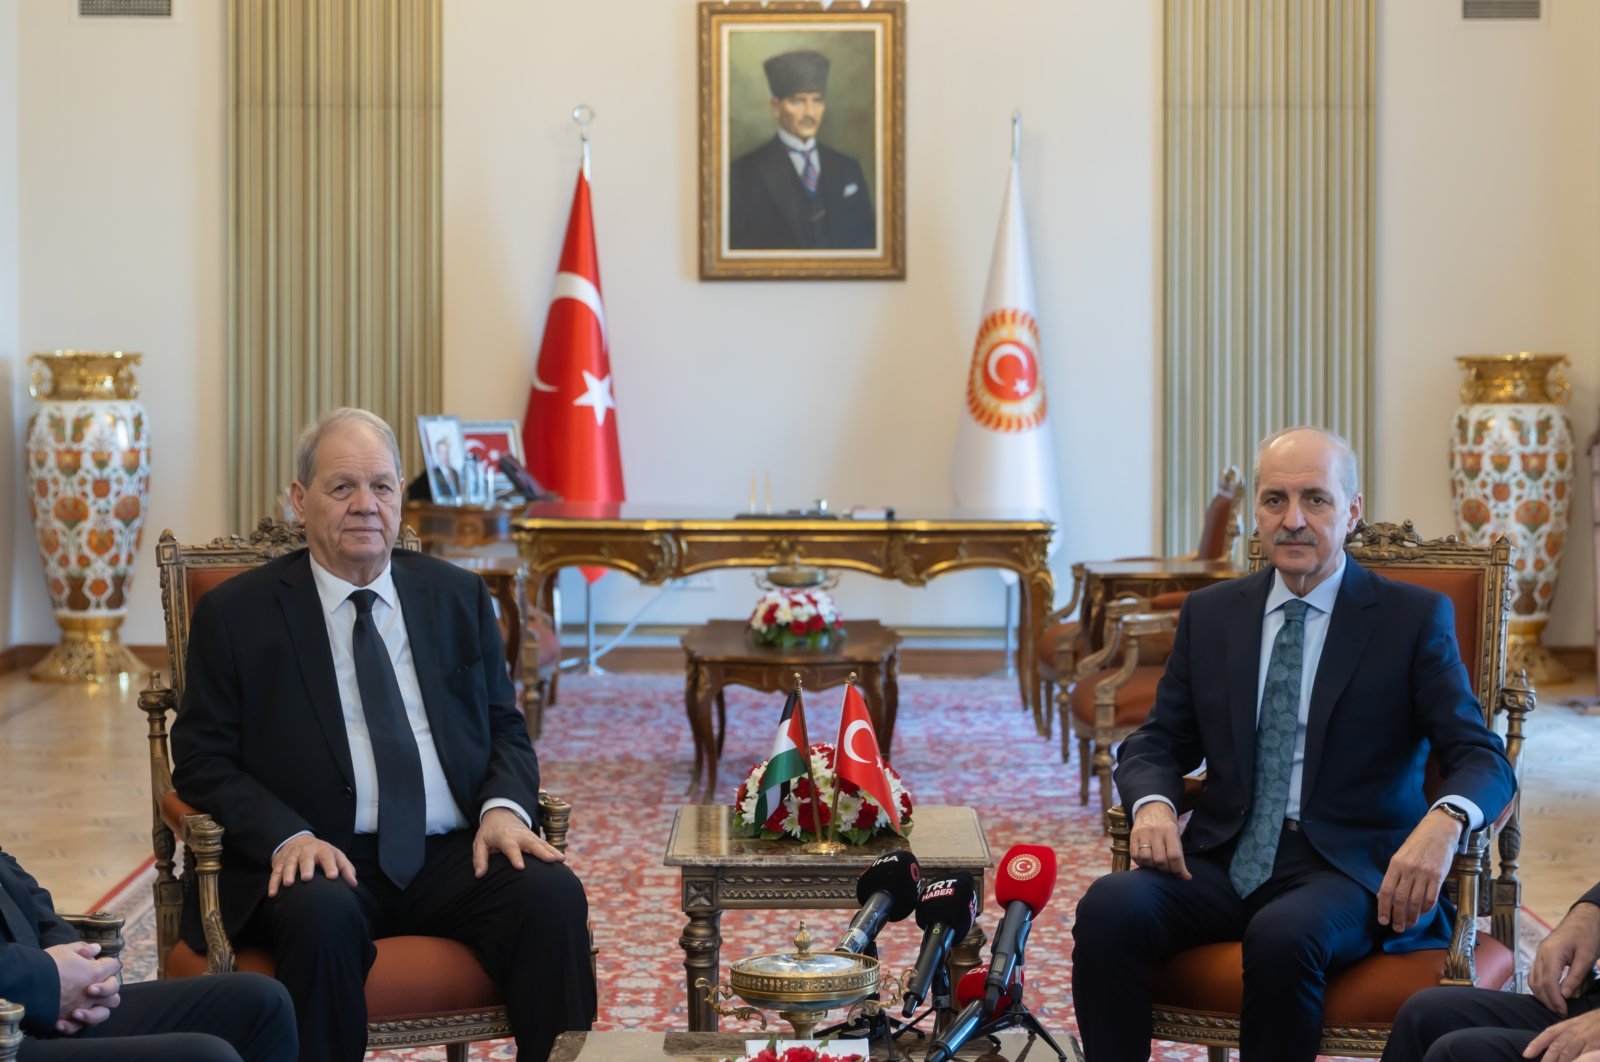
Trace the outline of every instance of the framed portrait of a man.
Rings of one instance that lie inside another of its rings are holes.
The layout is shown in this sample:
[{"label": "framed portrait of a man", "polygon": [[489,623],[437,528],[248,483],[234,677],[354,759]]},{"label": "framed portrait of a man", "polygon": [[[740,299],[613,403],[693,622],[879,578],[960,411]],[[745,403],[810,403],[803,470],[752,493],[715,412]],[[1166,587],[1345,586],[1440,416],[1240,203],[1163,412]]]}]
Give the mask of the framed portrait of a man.
[{"label": "framed portrait of a man", "polygon": [[433,501],[444,504],[464,504],[467,500],[465,469],[467,452],[459,419],[451,415],[421,415],[416,419]]},{"label": "framed portrait of a man", "polygon": [[702,0],[699,7],[701,87],[701,274],[704,279],[851,278],[901,279],[905,277],[904,190],[904,0],[876,0],[867,7],[837,2],[825,11],[813,1]]}]

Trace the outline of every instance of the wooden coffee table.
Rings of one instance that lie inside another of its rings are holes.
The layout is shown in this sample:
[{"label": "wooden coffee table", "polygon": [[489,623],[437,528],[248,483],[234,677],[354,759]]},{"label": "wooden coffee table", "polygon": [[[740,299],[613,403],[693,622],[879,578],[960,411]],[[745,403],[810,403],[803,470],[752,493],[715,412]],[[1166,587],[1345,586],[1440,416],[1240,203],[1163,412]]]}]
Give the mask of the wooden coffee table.
[{"label": "wooden coffee table", "polygon": [[[834,855],[806,855],[796,841],[749,838],[733,828],[731,807],[698,805],[677,809],[663,864],[681,867],[682,908],[688,920],[679,942],[683,949],[690,1032],[717,1030],[719,1017],[695,982],[702,977],[713,985],[722,979],[720,920],[723,910],[855,909],[857,878],[876,858],[889,850],[911,848],[917,855],[923,881],[965,870],[973,875],[979,911],[984,905],[984,872],[994,861],[974,808],[954,806],[920,806],[914,809],[912,838],[879,837]],[[952,985],[979,963],[986,937],[976,921],[968,935],[952,948],[949,962]],[[831,947],[830,933],[819,926],[815,935],[823,947]],[[836,928],[841,932],[848,919],[841,918]]]},{"label": "wooden coffee table", "polygon": [[[687,632],[682,639],[687,666],[685,704],[694,742],[695,765],[687,793],[709,803],[717,799],[716,788],[726,722],[724,686],[739,685],[767,693],[791,690],[798,672],[805,690],[814,691],[842,685],[855,673],[879,741],[880,755],[888,761],[898,704],[897,653],[901,640],[898,633],[872,620],[850,621],[845,639],[823,649],[785,649],[757,646],[750,640],[745,620],[714,620]],[[717,710],[715,733],[712,726],[711,708],[714,699]],[[772,720],[775,727],[779,717],[775,707]],[[699,787],[703,776],[707,779],[703,793]]]}]

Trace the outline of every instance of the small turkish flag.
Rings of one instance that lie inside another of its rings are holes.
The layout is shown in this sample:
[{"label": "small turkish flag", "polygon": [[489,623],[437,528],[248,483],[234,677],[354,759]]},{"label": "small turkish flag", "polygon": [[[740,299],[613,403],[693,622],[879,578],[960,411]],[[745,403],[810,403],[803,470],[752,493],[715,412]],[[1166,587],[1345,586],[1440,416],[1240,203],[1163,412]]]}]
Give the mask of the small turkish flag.
[{"label": "small turkish flag", "polygon": [[859,690],[852,682],[846,688],[838,741],[835,752],[835,772],[838,778],[855,783],[862,791],[871,795],[886,812],[896,832],[901,832],[899,809],[892,795],[892,790],[879,753],[878,743],[870,716]]},{"label": "small turkish flag", "polygon": [[[615,411],[615,404],[588,179],[580,170],[522,429],[529,470],[544,486],[571,502],[621,503],[625,497]],[[604,568],[585,568],[584,575],[592,584],[606,572]]]}]

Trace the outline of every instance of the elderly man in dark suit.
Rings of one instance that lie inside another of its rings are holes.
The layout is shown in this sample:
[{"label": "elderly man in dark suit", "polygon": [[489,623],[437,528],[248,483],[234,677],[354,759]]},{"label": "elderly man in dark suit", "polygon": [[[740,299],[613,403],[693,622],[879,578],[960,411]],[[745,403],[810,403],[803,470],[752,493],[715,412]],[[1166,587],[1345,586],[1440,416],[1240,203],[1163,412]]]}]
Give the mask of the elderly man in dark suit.
[{"label": "elderly man in dark suit", "polygon": [[[173,729],[174,782],[183,799],[217,816],[226,828],[220,888],[225,929],[237,939],[270,945],[298,1012],[302,1059],[356,1062],[367,1037],[363,987],[380,936],[411,934],[451,937],[469,945],[504,991],[521,1058],[544,1059],[559,1032],[588,1027],[596,992],[588,960],[586,897],[562,855],[535,832],[539,768],[514,700],[490,597],[480,577],[435,558],[395,548],[403,483],[394,433],[382,420],[360,409],[327,413],[301,436],[291,497],[309,546],[229,580],[202,597],[193,618],[184,701]],[[205,945],[196,919],[189,917],[184,930],[191,947]]]},{"label": "elderly man in dark suit", "polygon": [[825,91],[830,65],[828,58],[814,51],[793,51],[768,58],[764,65],[778,131],[770,141],[733,161],[728,176],[730,249],[789,250],[828,249],[870,249],[877,243],[871,195],[860,164],[852,157],[820,143],[816,138],[826,109]]},{"label": "elderly man in dark suit", "polygon": [[1583,895],[1538,947],[1528,979],[1532,996],[1463,986],[1434,988],[1414,995],[1399,1012],[1383,1056],[1383,1062],[1512,1062],[1525,1058],[1539,1058],[1547,1062],[1600,1062],[1600,985],[1594,977],[1595,962],[1600,958],[1600,887],[1599,883]]},{"label": "elderly man in dark suit", "polygon": [[[1464,833],[1503,810],[1515,788],[1501,742],[1486,726],[1455,642],[1452,606],[1444,596],[1370,573],[1345,556],[1343,542],[1362,514],[1354,454],[1342,439],[1318,428],[1282,431],[1264,441],[1257,454],[1255,518],[1271,566],[1257,574],[1196,592],[1187,598],[1150,717],[1121,747],[1115,781],[1134,818],[1129,847],[1138,869],[1097,879],[1079,905],[1075,927],[1074,998],[1089,1062],[1147,1059],[1152,1022],[1149,968],[1152,960],[1210,941],[1242,940],[1244,972],[1241,1044],[1242,1062],[1309,1062],[1318,1054],[1326,974],[1379,948],[1400,951],[1447,944],[1438,891]],[[1181,838],[1175,808],[1184,776],[1204,762],[1208,772],[1204,794]],[[1442,772],[1444,797],[1429,807],[1423,795],[1423,767],[1431,748]]]},{"label": "elderly man in dark suit", "polygon": [[249,973],[119,985],[120,961],[99,954],[99,945],[84,942],[75,929],[57,915],[48,892],[8,854],[0,851],[0,997],[24,1007],[19,1060],[33,1062],[294,1062],[297,1051],[293,1013],[285,988],[270,979]]}]

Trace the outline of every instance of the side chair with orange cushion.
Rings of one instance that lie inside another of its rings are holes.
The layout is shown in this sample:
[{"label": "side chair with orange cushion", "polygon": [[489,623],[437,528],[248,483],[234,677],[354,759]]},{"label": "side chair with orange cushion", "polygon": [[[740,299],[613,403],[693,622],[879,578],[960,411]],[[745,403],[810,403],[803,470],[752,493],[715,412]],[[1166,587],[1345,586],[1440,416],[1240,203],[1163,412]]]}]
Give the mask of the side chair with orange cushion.
[{"label": "side chair with orange cushion", "polygon": [[[1041,684],[1040,725],[1042,734],[1049,737],[1051,725],[1050,706],[1060,688],[1059,712],[1065,717],[1067,690],[1078,670],[1081,659],[1090,652],[1095,639],[1082,622],[1088,580],[1085,563],[1072,565],[1072,590],[1066,605],[1046,616],[1036,637],[1036,661]],[[1242,478],[1237,466],[1228,466],[1219,477],[1215,493],[1208,504],[1203,519],[1199,541],[1195,553],[1175,558],[1139,557],[1121,559],[1157,562],[1164,560],[1219,560],[1229,555],[1240,532],[1239,513],[1243,489]],[[1070,757],[1070,744],[1063,729],[1063,763]]]},{"label": "side chair with orange cushion", "polygon": [[[1330,976],[1327,988],[1321,1054],[1380,1056],[1400,1005],[1415,992],[1437,985],[1522,988],[1526,974],[1515,955],[1522,885],[1518,876],[1520,846],[1519,799],[1515,797],[1498,819],[1471,833],[1446,882],[1458,908],[1450,947],[1399,954],[1376,952]],[[1526,717],[1537,701],[1526,675],[1505,676],[1511,546],[1504,537],[1484,547],[1462,544],[1454,536],[1424,542],[1409,523],[1360,525],[1347,540],[1347,553],[1362,565],[1391,579],[1428,587],[1452,599],[1460,652],[1491,728],[1503,717],[1507,756],[1519,775]],[[1212,1062],[1226,1062],[1238,1039],[1243,990],[1240,944],[1234,942],[1203,945],[1177,954],[1153,969],[1154,1038],[1206,1045]],[[1117,805],[1108,814],[1113,872],[1129,870],[1131,821],[1125,809]],[[1187,780],[1183,810],[1193,806],[1204,784],[1203,779]],[[1251,572],[1264,566],[1264,550],[1252,540],[1249,559]],[[1476,932],[1478,916],[1490,917],[1490,933]],[[1491,869],[1491,847],[1498,847],[1499,873]],[[1430,759],[1426,790],[1437,782]]]},{"label": "side chair with orange cushion", "polygon": [[[173,787],[167,722],[181,700],[190,618],[199,597],[223,581],[305,544],[303,528],[267,519],[247,537],[229,536],[202,546],[181,546],[170,530],[162,533],[157,551],[172,682],[168,687],[156,673],[138,700],[147,717],[152,787],[158,975],[164,977],[245,970],[272,975],[276,966],[271,952],[257,947],[236,951],[222,930],[217,888],[225,824],[181,801]],[[377,940],[377,957],[367,979],[368,1049],[445,1045],[450,1062],[465,1062],[470,1041],[511,1036],[503,998],[468,947],[449,938],[398,936]],[[197,888],[208,948],[199,955],[180,940],[179,926],[184,878]],[[555,848],[566,850],[571,804],[541,791],[538,817],[541,830]],[[414,530],[402,529],[397,548],[417,549],[418,543]],[[183,847],[183,878],[174,873],[178,841]]]},{"label": "side chair with orange cushion", "polygon": [[1107,610],[1108,635],[1105,646],[1080,661],[1077,675],[1060,700],[1064,747],[1070,734],[1077,739],[1080,771],[1080,804],[1087,804],[1090,773],[1097,777],[1103,815],[1112,808],[1112,749],[1145,721],[1154,705],[1156,688],[1171,650],[1178,611],[1190,590],[1158,594],[1148,599],[1132,597],[1114,603]]}]

